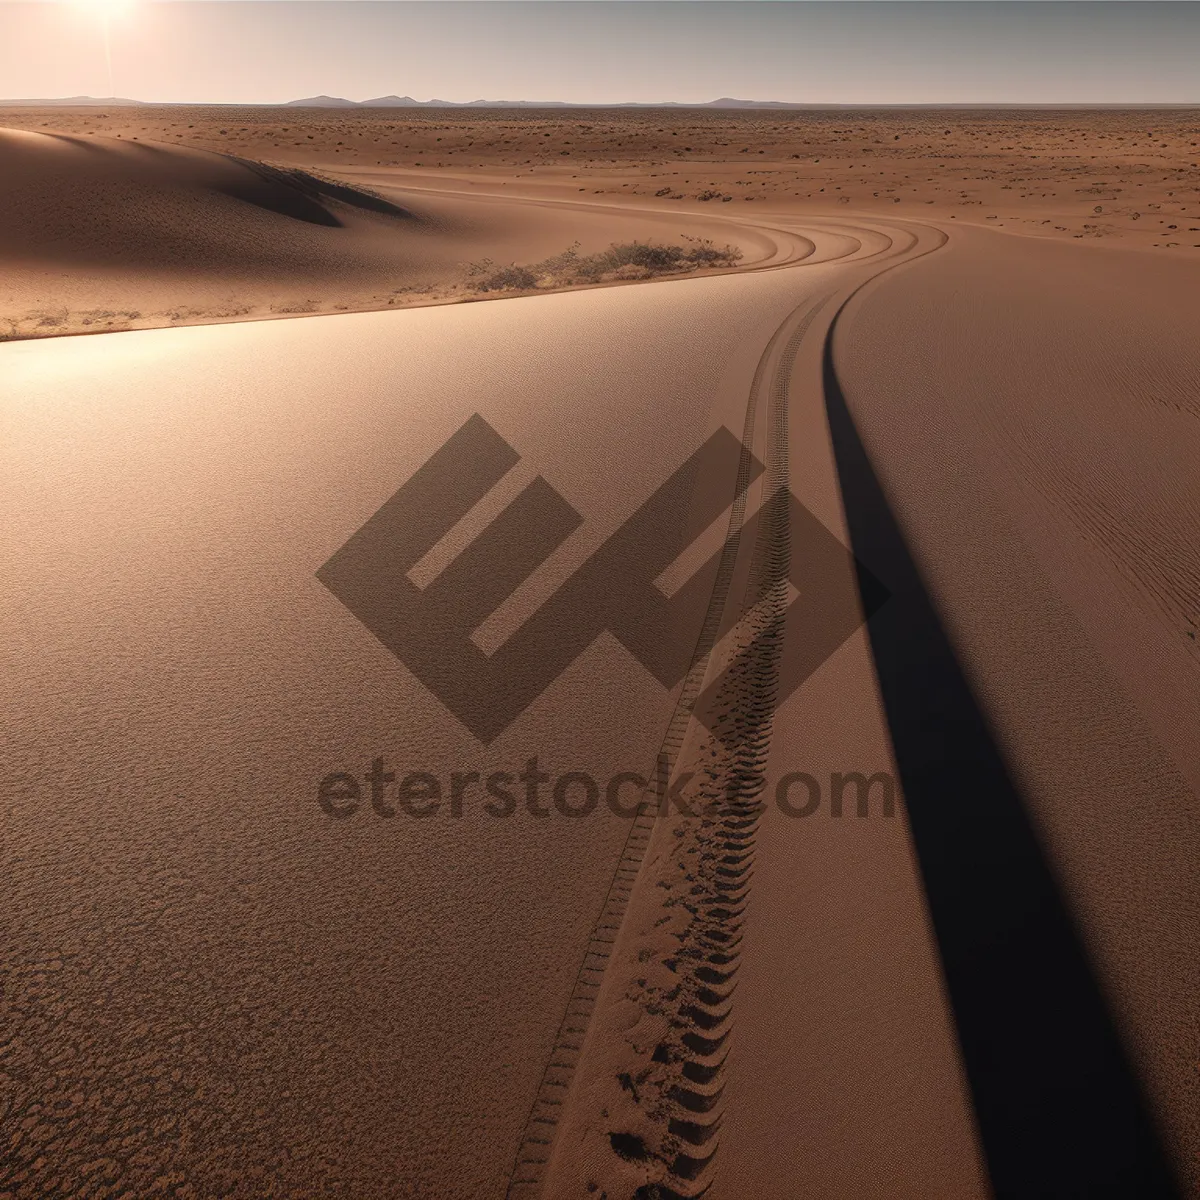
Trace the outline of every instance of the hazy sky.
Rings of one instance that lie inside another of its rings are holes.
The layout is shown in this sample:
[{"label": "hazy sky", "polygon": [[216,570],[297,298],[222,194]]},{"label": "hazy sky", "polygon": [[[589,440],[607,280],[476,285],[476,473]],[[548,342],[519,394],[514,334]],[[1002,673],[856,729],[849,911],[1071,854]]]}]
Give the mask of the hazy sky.
[{"label": "hazy sky", "polygon": [[[158,101],[275,102],[323,93],[361,99],[392,93],[448,99],[557,99],[577,102],[702,101],[721,96],[831,103],[1048,102],[1200,102],[1200,2],[1141,0],[831,0],[827,2],[643,0],[409,3],[404,0],[132,0],[132,10],[110,21],[114,86],[118,95]],[[0,0],[0,96],[11,98],[109,94],[100,20],[73,0]]]}]

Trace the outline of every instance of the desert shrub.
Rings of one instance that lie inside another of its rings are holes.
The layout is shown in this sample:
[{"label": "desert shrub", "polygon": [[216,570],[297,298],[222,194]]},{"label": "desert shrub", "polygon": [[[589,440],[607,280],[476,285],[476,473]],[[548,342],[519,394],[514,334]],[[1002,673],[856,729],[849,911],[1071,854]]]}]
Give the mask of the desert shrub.
[{"label": "desert shrub", "polygon": [[734,265],[742,256],[741,250],[731,245],[718,247],[710,240],[683,235],[684,245],[667,245],[645,242],[612,243],[606,250],[590,255],[580,255],[578,241],[561,253],[529,266],[510,265],[499,269],[489,258],[469,264],[466,272],[474,287],[483,292],[529,289],[617,279],[632,280],[699,269]]},{"label": "desert shrub", "polygon": [[478,284],[481,291],[520,290],[532,289],[537,286],[538,280],[530,268],[514,265],[502,268]]},{"label": "desert shrub", "polygon": [[579,274],[585,278],[596,278],[616,271],[625,266],[632,266],[646,269],[653,273],[662,273],[678,270],[686,255],[685,247],[669,246],[638,242],[613,244],[606,250],[582,260],[579,265]]},{"label": "desert shrub", "polygon": [[654,275],[650,268],[629,263],[618,268],[607,276],[617,280],[634,280],[650,278]]},{"label": "desert shrub", "polygon": [[742,258],[742,250],[729,245],[718,247],[709,239],[695,238],[683,235],[685,240],[691,244],[687,254],[688,263],[697,266],[723,266],[732,265]]},{"label": "desert shrub", "polygon": [[578,252],[580,243],[576,241],[569,248],[558,255],[545,259],[529,268],[536,276],[555,276],[572,273],[576,268],[580,259]]}]

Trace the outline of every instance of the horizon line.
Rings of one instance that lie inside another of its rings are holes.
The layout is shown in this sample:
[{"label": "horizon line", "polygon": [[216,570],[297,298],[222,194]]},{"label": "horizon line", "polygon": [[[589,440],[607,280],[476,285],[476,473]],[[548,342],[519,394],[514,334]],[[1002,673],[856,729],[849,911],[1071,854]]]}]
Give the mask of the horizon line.
[{"label": "horizon line", "polygon": [[[500,108],[504,107],[598,109],[635,108],[702,108],[735,111],[744,108],[777,109],[863,109],[1064,108],[1200,108],[1200,100],[1155,101],[997,100],[880,101],[763,101],[726,97],[705,101],[587,101],[479,99],[468,101],[454,101],[437,98],[421,101],[408,97],[396,97],[408,103],[389,102],[390,96],[361,101],[321,94],[296,100],[275,101],[203,100],[143,100],[130,97],[103,97],[89,96],[0,98],[0,107],[48,105],[84,107],[110,105],[154,107],[307,108],[335,110],[341,108],[376,108],[394,110],[437,107],[464,108]],[[327,100],[333,103],[306,103]]]}]

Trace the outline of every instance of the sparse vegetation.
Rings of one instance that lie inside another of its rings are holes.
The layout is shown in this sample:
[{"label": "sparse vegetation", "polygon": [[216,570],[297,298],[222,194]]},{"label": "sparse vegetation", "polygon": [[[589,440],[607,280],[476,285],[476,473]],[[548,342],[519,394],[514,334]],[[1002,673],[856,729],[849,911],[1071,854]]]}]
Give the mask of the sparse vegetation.
[{"label": "sparse vegetation", "polygon": [[[478,289],[483,292],[532,289],[538,285],[538,278],[529,268],[513,264],[493,271],[478,281]],[[473,267],[491,269],[496,265],[489,260],[482,260],[481,264],[473,264]],[[469,269],[469,274],[474,275],[483,274],[483,269],[477,270]]]},{"label": "sparse vegetation", "polygon": [[590,255],[580,255],[578,242],[560,254],[528,266],[512,264],[500,268],[489,258],[470,264],[467,269],[468,280],[481,292],[518,291],[569,286],[578,284],[643,279],[698,270],[733,266],[742,258],[742,250],[731,245],[718,246],[709,239],[682,235],[682,245],[645,242],[614,243],[606,250]]}]

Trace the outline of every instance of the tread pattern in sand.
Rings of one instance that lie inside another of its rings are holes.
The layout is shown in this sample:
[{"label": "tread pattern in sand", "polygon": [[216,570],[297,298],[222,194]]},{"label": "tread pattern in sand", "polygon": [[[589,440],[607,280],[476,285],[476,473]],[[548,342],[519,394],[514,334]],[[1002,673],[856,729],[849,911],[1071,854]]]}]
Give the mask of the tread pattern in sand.
[{"label": "tread pattern in sand", "polygon": [[[606,1185],[606,1167],[627,1178],[627,1191],[664,1198],[700,1195],[710,1184],[722,1118],[723,1070],[731,1039],[742,927],[751,883],[763,768],[769,751],[788,591],[789,539],[787,401],[790,372],[801,340],[828,297],[789,317],[761,357],[748,405],[742,446],[750,446],[763,399],[767,408],[765,493],[769,498],[748,523],[745,514],[750,455],[746,450],[728,538],[704,629],[662,750],[666,762],[694,777],[678,791],[688,812],[673,815],[653,789],[647,791],[571,1000],[521,1147],[508,1194],[514,1200],[560,1193],[577,1164],[553,1161],[565,1104],[577,1106],[572,1121],[593,1117],[591,1098],[571,1089],[609,969],[607,1001],[631,1002],[638,1014],[637,1032],[618,1047],[623,1069],[612,1070],[608,1047],[592,1058],[581,1086],[589,1090],[598,1075],[600,1093],[618,1100],[629,1121],[609,1120],[603,1131],[608,1163],[588,1163]],[[748,535],[754,539],[748,580],[731,637],[720,639],[730,620],[728,600],[740,543]],[[706,731],[698,732],[691,715],[718,669]],[[775,371],[767,370],[782,339],[787,340]],[[599,1114],[616,1116],[610,1103]],[[639,901],[628,912],[636,886]]]}]

